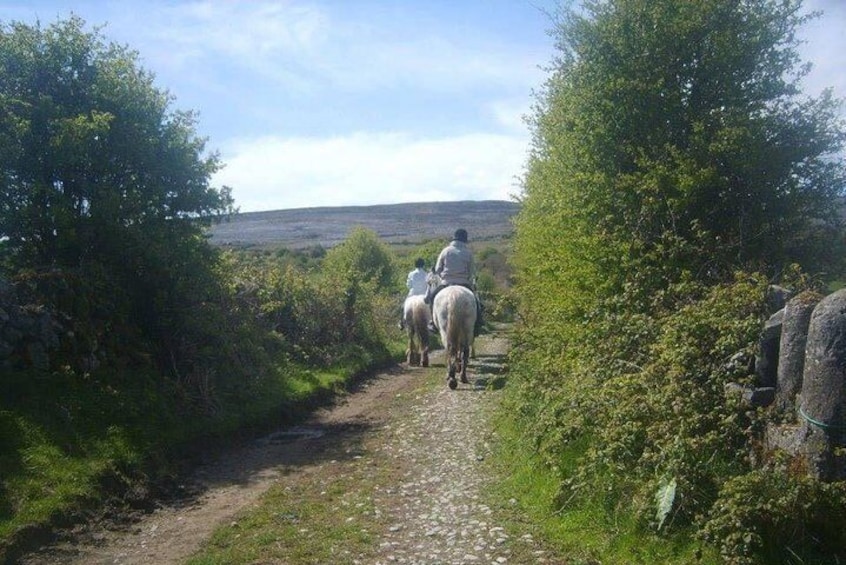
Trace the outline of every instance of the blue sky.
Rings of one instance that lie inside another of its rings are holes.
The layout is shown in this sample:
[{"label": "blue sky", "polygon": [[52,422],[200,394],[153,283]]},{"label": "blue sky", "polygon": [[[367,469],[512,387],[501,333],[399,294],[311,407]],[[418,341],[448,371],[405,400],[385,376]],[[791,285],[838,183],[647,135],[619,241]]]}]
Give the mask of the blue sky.
[{"label": "blue sky", "polygon": [[[103,25],[106,38],[139,50],[142,66],[155,73],[157,85],[175,95],[174,108],[199,111],[199,134],[209,137],[208,148],[219,151],[226,166],[213,180],[215,185],[230,185],[241,211],[425,201],[508,199],[517,192],[529,145],[529,133],[522,120],[546,74],[542,69],[554,54],[548,12],[554,11],[556,0],[433,0],[149,1],[95,1],[25,0],[0,2],[0,20],[49,23],[75,12],[92,25]],[[803,58],[815,64],[805,88],[816,95],[824,86],[833,86],[838,97],[846,97],[846,0],[805,0],[806,8],[826,12],[804,30]]]}]

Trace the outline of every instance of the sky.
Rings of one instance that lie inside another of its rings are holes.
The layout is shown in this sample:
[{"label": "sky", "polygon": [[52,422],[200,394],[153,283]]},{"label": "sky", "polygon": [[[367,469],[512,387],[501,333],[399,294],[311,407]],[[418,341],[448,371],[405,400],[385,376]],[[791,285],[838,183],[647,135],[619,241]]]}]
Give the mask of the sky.
[{"label": "sky", "polygon": [[[531,136],[525,122],[555,51],[549,28],[558,0],[211,0],[188,1],[0,0],[0,20],[48,24],[73,13],[101,28],[105,39],[137,49],[142,67],[156,75],[156,86],[174,95],[173,109],[197,111],[199,135],[208,138],[207,149],[218,152],[225,167],[211,179],[214,186],[229,185],[242,212],[310,207],[468,200],[510,200],[519,194]],[[814,65],[803,86],[813,96],[831,86],[837,97],[846,98],[846,0],[805,0],[805,9],[824,12],[802,30],[802,58]]]}]

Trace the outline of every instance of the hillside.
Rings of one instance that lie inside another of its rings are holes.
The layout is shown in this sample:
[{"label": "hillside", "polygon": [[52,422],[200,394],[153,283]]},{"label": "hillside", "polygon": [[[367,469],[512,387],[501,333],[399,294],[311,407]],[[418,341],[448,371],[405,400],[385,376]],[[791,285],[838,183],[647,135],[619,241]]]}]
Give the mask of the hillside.
[{"label": "hillside", "polygon": [[508,201],[463,201],[457,202],[408,203],[389,205],[334,207],[322,207],[234,214],[229,220],[213,226],[209,230],[211,244],[241,247],[287,247],[293,249],[316,246],[331,247],[343,241],[354,227],[361,226],[374,231],[382,239],[390,243],[415,243],[433,239],[448,239],[457,227],[468,229],[471,241],[495,241],[509,238],[513,230],[511,219],[519,211],[519,204]]}]

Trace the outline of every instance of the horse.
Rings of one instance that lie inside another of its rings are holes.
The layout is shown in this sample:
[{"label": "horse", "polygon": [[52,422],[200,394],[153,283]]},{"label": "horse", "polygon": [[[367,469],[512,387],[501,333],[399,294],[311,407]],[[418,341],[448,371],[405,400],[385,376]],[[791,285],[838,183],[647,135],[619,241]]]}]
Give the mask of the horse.
[{"label": "horse", "polygon": [[431,316],[429,308],[425,303],[423,295],[411,295],[404,300],[403,313],[408,339],[408,346],[406,351],[407,361],[409,365],[429,366],[429,339],[428,324]]},{"label": "horse", "polygon": [[475,294],[469,289],[459,285],[452,285],[444,288],[435,296],[433,303],[433,312],[434,324],[438,328],[442,342],[446,350],[448,373],[448,387],[453,390],[457,388],[456,374],[460,374],[461,383],[468,383],[466,372],[474,342],[474,327],[477,313]]}]

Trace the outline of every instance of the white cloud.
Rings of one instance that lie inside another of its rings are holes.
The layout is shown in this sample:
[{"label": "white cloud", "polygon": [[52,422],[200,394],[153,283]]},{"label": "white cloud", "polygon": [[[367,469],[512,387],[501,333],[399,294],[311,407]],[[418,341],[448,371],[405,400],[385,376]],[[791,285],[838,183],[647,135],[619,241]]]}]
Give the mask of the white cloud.
[{"label": "white cloud", "polygon": [[[822,16],[809,22],[800,30],[799,36],[804,42],[799,51],[805,62],[810,62],[814,65],[811,72],[803,81],[805,90],[809,95],[816,96],[825,88],[833,88],[835,96],[841,98],[846,97],[846,37],[843,26],[846,21],[846,5],[840,0],[808,0],[805,4],[805,12],[822,11]],[[846,107],[842,111],[846,115]]]},{"label": "white cloud", "polygon": [[404,134],[384,133],[357,133],[349,136],[323,139],[269,137],[235,142],[223,155],[228,166],[213,178],[215,185],[232,185],[237,205],[244,211],[250,211],[319,206],[361,205],[383,203],[499,199],[508,200],[516,190],[516,176],[520,174],[526,156],[527,144],[524,136],[477,134],[437,139],[418,139]]},{"label": "white cloud", "polygon": [[172,73],[217,74],[221,69],[246,70],[276,86],[307,93],[316,89],[335,88],[345,91],[362,92],[378,91],[388,87],[406,88],[410,86],[441,92],[453,92],[477,85],[498,85],[531,84],[541,75],[536,68],[538,62],[496,38],[453,36],[444,28],[415,28],[413,18],[386,21],[376,17],[378,10],[340,11],[340,5],[329,2],[290,1],[282,3],[273,1],[225,2],[199,2],[167,4],[158,2],[110,12],[110,25],[136,45],[142,45],[144,57],[151,67]]}]

